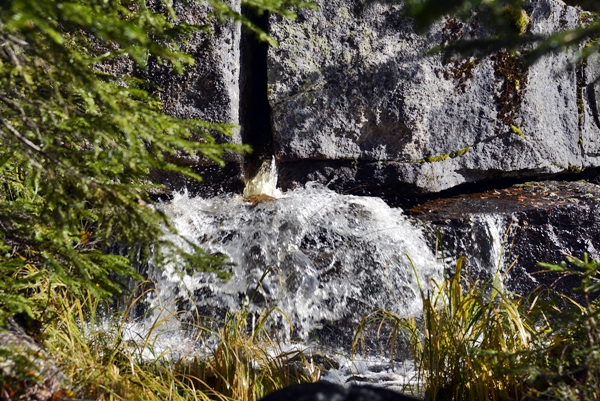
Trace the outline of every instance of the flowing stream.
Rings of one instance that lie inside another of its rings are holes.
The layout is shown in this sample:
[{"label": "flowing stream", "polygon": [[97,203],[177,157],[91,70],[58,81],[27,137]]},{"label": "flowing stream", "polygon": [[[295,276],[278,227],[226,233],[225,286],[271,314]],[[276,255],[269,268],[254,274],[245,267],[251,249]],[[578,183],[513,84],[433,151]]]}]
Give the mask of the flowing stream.
[{"label": "flowing stream", "polygon": [[[190,322],[200,315],[220,319],[228,312],[245,308],[252,313],[276,306],[281,312],[277,326],[282,333],[294,332],[285,339],[337,350],[348,350],[353,336],[362,317],[379,307],[408,317],[420,314],[422,306],[419,285],[426,289],[431,279],[440,279],[443,267],[424,237],[423,231],[398,208],[391,208],[379,198],[342,195],[317,185],[310,185],[281,194],[275,185],[277,178],[273,162],[264,165],[255,179],[247,185],[244,195],[228,195],[211,198],[191,197],[184,192],[174,194],[173,200],[162,206],[181,236],[212,254],[225,254],[232,263],[227,269],[233,274],[229,280],[220,279],[214,273],[184,273],[177,264],[151,270],[148,277],[156,282],[157,291],[148,300],[150,307],[168,311],[170,316],[178,316],[161,333],[160,348],[169,349],[178,348],[180,356],[188,354],[195,346],[184,339],[178,325],[180,321]],[[334,380],[345,380],[382,363],[381,356],[370,362],[346,359],[346,371],[341,367],[330,372]],[[386,378],[389,370],[380,368],[376,381],[399,380]],[[499,259],[499,248],[495,245],[489,257]],[[151,326],[154,317],[141,323]],[[144,331],[139,322],[134,331]],[[183,248],[186,242],[174,237]]]},{"label": "flowing stream", "polygon": [[266,306],[278,306],[292,324],[297,337],[306,340],[325,325],[332,328],[349,326],[358,322],[364,314],[378,308],[383,308],[405,315],[418,314],[422,307],[415,272],[419,274],[419,282],[426,285],[431,277],[439,276],[441,270],[421,231],[406,218],[401,210],[391,208],[378,198],[341,195],[325,188],[311,185],[281,194],[273,184],[276,178],[273,168],[264,168],[254,182],[249,184],[245,196],[231,195],[207,199],[190,197],[184,193],[177,194],[164,208],[180,234],[188,240],[203,247],[210,254],[226,254],[233,264],[230,269],[232,276],[227,282],[210,273],[182,274],[178,266],[171,265],[153,273],[164,305],[194,304],[194,312],[214,316],[246,306],[252,311],[258,311]]}]

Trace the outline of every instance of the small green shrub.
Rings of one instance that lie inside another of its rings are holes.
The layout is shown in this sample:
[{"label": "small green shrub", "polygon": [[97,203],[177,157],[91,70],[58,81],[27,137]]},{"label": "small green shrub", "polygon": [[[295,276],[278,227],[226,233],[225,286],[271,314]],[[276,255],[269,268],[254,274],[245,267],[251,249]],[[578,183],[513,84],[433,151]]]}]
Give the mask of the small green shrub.
[{"label": "small green shrub", "polygon": [[586,253],[581,260],[568,255],[565,262],[560,265],[541,263],[539,265],[551,271],[577,277],[580,284],[574,290],[573,296],[563,294],[552,298],[541,306],[536,308],[541,321],[545,322],[541,335],[539,347],[528,356],[528,363],[525,367],[530,376],[531,386],[531,395],[532,399],[571,400],[600,400],[600,323],[598,319],[600,312],[600,261],[590,259]]}]

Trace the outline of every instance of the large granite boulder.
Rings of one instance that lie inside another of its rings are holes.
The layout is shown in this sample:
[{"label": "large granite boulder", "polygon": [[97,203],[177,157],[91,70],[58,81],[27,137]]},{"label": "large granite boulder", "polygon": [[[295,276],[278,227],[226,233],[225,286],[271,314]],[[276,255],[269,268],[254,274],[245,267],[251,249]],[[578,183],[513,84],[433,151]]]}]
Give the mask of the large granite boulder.
[{"label": "large granite boulder", "polygon": [[[424,34],[416,34],[412,22],[401,15],[401,3],[349,0],[321,1],[317,10],[302,10],[296,22],[271,16],[270,32],[279,42],[279,46],[270,50],[268,57],[269,88],[275,153],[280,169],[280,185],[287,189],[308,181],[319,181],[336,190],[346,190],[357,187],[375,188],[388,187],[416,192],[437,192],[460,184],[506,177],[532,177],[577,170],[599,164],[600,141],[596,138],[600,132],[593,81],[596,67],[590,62],[573,69],[569,64],[569,53],[550,54],[531,67],[524,66],[508,52],[500,52],[484,58],[450,59],[440,54],[425,54],[434,46],[484,34],[475,19],[467,23],[448,18],[436,24]],[[531,0],[526,5],[529,32],[544,34],[566,29],[580,23],[581,11],[556,0]]]}]

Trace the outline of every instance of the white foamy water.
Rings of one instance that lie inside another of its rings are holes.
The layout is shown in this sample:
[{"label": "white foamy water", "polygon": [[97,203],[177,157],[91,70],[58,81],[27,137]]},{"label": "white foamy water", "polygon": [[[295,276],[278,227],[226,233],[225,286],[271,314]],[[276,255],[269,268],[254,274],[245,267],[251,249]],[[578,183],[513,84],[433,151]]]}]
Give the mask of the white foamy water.
[{"label": "white foamy water", "polygon": [[256,175],[247,182],[242,195],[247,198],[248,197],[260,195],[266,195],[272,197],[277,197],[281,196],[281,192],[277,187],[277,172],[275,159],[274,157],[269,161],[264,161]]},{"label": "white foamy water", "polygon": [[[313,331],[325,326],[351,332],[363,315],[377,308],[384,308],[401,314],[412,315],[420,313],[422,305],[410,257],[424,286],[431,277],[440,275],[441,268],[425,242],[421,231],[408,221],[401,210],[391,208],[378,198],[341,195],[327,189],[309,185],[305,188],[287,192],[276,198],[253,204],[239,195],[207,199],[190,197],[182,192],[163,208],[181,235],[211,253],[225,254],[234,265],[230,268],[234,276],[227,282],[210,273],[182,274],[178,266],[170,265],[154,273],[163,305],[175,305],[177,300],[189,299],[201,313],[217,315],[219,311],[236,310],[246,304],[252,312],[261,310],[266,306],[278,306],[292,324],[297,336],[309,340]],[[283,326],[287,326],[287,319],[282,319]]]}]

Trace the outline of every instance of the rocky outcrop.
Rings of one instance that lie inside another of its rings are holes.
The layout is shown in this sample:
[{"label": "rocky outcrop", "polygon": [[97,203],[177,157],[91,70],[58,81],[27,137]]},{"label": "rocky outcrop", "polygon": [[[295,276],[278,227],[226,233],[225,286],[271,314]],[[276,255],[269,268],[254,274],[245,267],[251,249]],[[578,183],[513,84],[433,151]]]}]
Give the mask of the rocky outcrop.
[{"label": "rocky outcrop", "polygon": [[[436,192],[462,184],[506,177],[530,177],[578,170],[599,164],[600,134],[594,79],[597,73],[587,64],[574,68],[569,65],[569,53],[550,54],[528,68],[507,52],[500,52],[484,58],[450,59],[438,54],[424,54],[434,46],[483,34],[475,19],[467,24],[450,17],[436,24],[425,34],[415,34],[412,22],[401,16],[401,5],[353,0],[320,1],[318,10],[302,10],[296,22],[271,16],[270,32],[279,42],[279,46],[270,50],[268,62],[269,84],[275,155],[279,163],[281,187],[287,188],[315,180],[339,191],[358,187],[376,188],[387,187],[416,192]],[[531,0],[525,7],[530,22],[527,29],[536,35],[555,32],[580,24],[580,10],[555,0]]]},{"label": "rocky outcrop", "polygon": [[[172,68],[155,59],[150,59],[146,71],[135,70],[133,74],[142,77],[157,86],[150,90],[155,91],[163,105],[163,109],[167,114],[184,119],[196,119],[212,122],[222,122],[240,125],[240,108],[241,42],[242,32],[239,24],[229,19],[224,23],[218,21],[211,15],[212,9],[207,2],[174,1],[173,6],[180,21],[189,24],[206,27],[197,31],[181,44],[181,49],[194,57],[194,65],[185,68],[182,74],[175,73]],[[239,192],[243,187],[243,155],[236,153],[226,153],[223,158],[227,165],[225,170],[221,171],[211,162],[192,155],[180,155],[175,162],[192,166],[194,171],[204,177],[202,184],[177,175],[155,172],[153,182],[164,184],[170,189],[188,188],[193,193],[205,196],[214,195],[221,192]],[[219,143],[242,143],[241,132],[238,130],[231,138],[216,132],[212,133]],[[239,0],[231,0],[232,7],[239,11],[241,6]],[[160,8],[159,1],[153,7]]]},{"label": "rocky outcrop", "polygon": [[553,274],[538,266],[537,262],[560,264],[567,254],[582,259],[585,252],[592,258],[600,258],[598,243],[600,230],[600,186],[586,182],[565,182],[549,181],[517,185],[509,188],[431,201],[410,210],[416,220],[423,222],[429,233],[430,244],[443,254],[448,269],[453,270],[455,259],[464,255],[470,276],[485,280],[497,271],[506,274],[505,281],[509,289],[525,294],[542,285],[556,290],[570,292],[578,284],[575,277]]},{"label": "rocky outcrop", "polygon": [[11,319],[7,328],[0,328],[0,400],[17,400],[40,401],[64,399],[72,395],[70,391],[65,390],[68,381],[57,365],[52,361],[48,355],[34,339],[25,333],[23,329]]}]

